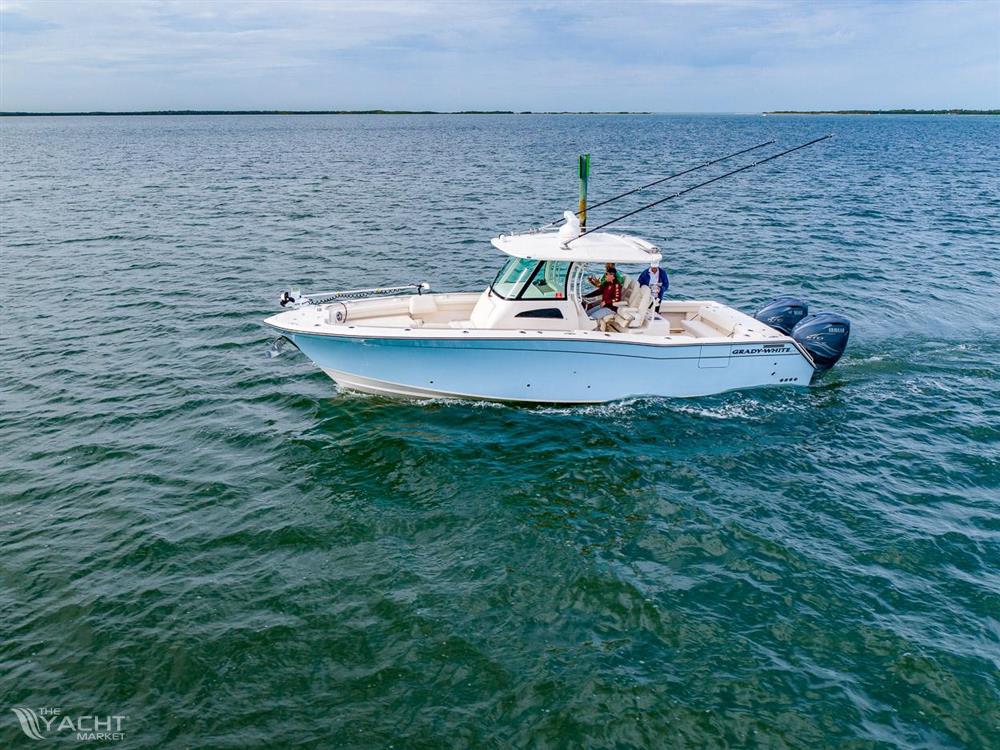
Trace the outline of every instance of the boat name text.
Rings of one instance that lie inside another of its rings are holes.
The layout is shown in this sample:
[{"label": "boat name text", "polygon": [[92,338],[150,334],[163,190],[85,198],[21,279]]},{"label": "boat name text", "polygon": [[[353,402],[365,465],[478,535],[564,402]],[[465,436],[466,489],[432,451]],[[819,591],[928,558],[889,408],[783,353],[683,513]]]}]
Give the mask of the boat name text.
[{"label": "boat name text", "polygon": [[792,349],[788,344],[780,344],[778,345],[770,345],[754,346],[747,348],[733,348],[731,354],[735,356],[774,355],[791,353]]}]

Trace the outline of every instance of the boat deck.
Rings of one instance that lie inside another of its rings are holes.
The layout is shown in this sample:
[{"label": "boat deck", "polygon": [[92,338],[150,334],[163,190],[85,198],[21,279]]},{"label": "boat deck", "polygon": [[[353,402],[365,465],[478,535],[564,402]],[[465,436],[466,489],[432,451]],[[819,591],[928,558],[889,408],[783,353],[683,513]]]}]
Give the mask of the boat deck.
[{"label": "boat deck", "polygon": [[566,330],[565,321],[540,318],[526,318],[517,322],[517,327],[477,328],[469,318],[480,295],[475,293],[421,295],[359,300],[308,306],[283,313],[267,321],[279,328],[306,333],[361,335],[367,330],[379,335],[428,335],[434,338],[473,333],[484,335],[532,334],[593,335],[608,337],[668,339],[672,343],[689,343],[694,340],[719,342],[753,340],[786,339],[784,335],[738,310],[710,300],[675,301],[666,299],[641,325],[620,331],[600,331],[596,321],[586,320],[590,327]]}]

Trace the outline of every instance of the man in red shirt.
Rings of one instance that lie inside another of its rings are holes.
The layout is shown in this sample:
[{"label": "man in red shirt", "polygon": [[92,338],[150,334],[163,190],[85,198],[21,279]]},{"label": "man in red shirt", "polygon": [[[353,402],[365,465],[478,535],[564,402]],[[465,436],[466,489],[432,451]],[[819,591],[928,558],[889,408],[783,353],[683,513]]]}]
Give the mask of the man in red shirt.
[{"label": "man in red shirt", "polygon": [[[616,280],[620,283],[624,283],[624,277],[621,273],[617,271],[616,264],[612,262],[607,262],[605,265],[605,271],[614,273]],[[605,280],[603,276],[599,277],[595,276],[589,276],[588,281],[592,286],[600,288]]]},{"label": "man in red shirt", "polygon": [[625,276],[617,270],[615,262],[607,262],[605,265],[605,273],[598,276],[592,275],[587,277],[587,281],[595,288],[583,295],[583,303],[588,312],[592,312],[594,308],[602,305],[601,295],[601,290],[602,286],[605,281],[607,272],[613,272],[617,281],[624,287],[625,281]]},{"label": "man in red shirt", "polygon": [[616,271],[612,270],[608,270],[605,274],[599,286],[599,290],[601,297],[601,305],[590,311],[589,316],[595,320],[599,320],[615,312],[614,303],[619,302],[622,297],[622,285],[617,276]]}]

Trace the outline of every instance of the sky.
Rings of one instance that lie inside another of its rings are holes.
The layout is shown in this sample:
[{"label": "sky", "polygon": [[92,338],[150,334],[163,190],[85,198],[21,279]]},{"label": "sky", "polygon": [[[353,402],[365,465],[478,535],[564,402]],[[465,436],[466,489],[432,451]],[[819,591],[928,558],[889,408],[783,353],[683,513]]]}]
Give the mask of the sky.
[{"label": "sky", "polygon": [[201,109],[422,109],[576,110],[682,112],[755,112],[779,109],[1000,108],[1000,0],[833,0],[806,2],[787,0],[559,2],[445,2],[366,0],[167,0],[148,2],[141,0],[0,0],[0,111],[57,111]]}]

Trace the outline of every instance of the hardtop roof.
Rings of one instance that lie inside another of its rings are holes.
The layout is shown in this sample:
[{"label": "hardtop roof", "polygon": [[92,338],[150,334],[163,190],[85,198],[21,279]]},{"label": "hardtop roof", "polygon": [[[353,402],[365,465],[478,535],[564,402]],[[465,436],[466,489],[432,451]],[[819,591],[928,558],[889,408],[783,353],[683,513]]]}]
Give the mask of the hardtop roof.
[{"label": "hardtop roof", "polygon": [[662,260],[662,254],[656,246],[642,239],[622,234],[599,232],[582,235],[565,244],[561,242],[558,232],[535,232],[522,234],[500,235],[492,240],[493,246],[511,256],[533,260],[557,260],[579,262],[647,263]]}]

